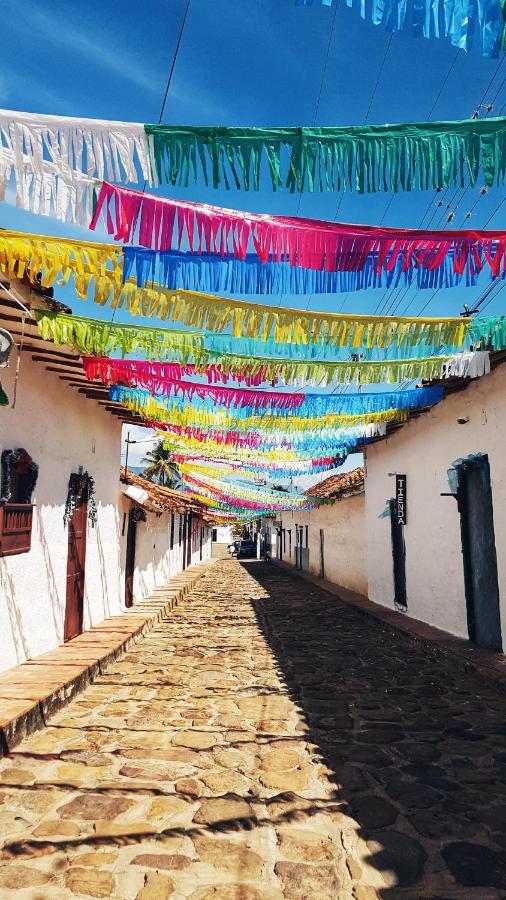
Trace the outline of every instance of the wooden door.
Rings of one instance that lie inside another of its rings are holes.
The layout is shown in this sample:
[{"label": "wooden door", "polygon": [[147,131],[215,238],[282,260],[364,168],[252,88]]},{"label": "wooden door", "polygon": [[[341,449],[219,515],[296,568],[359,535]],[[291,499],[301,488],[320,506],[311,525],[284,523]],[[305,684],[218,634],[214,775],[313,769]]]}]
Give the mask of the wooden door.
[{"label": "wooden door", "polygon": [[75,507],[69,522],[67,574],[66,587],[66,604],[64,626],[64,642],[68,641],[82,632],[83,620],[85,576],[86,543],[88,502],[78,497],[76,500]]},{"label": "wooden door", "polygon": [[498,651],[502,651],[502,642],[497,564],[490,471],[488,457],[484,456],[458,466],[458,497],[460,514],[468,629],[470,639],[480,647]]},{"label": "wooden door", "polygon": [[133,585],[135,566],[136,536],[137,532],[137,517],[133,515],[131,510],[129,514],[127,536],[125,568],[125,606],[129,607],[133,606]]}]

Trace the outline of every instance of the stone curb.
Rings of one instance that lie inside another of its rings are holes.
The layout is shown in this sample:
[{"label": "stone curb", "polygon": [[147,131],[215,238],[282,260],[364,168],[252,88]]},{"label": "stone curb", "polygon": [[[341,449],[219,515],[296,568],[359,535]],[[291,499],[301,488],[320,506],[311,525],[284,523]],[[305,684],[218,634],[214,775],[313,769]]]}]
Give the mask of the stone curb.
[{"label": "stone curb", "polygon": [[437,656],[447,663],[464,671],[471,670],[483,680],[495,686],[502,684],[506,685],[506,655],[482,649],[463,638],[459,638],[401,612],[377,604],[360,594],[297,569],[281,560],[273,560],[276,566],[295,579],[300,577],[336,597],[362,614],[379,622],[391,633],[402,632],[406,638],[416,644],[428,655]]},{"label": "stone curb", "polygon": [[175,577],[163,587],[155,588],[150,596],[128,610],[125,614],[109,618],[56,649],[0,674],[0,757],[7,754],[29,734],[44,727],[51,715],[68,703],[125,653],[131,645],[148,632],[178,604],[214,564],[214,559],[190,567]]}]

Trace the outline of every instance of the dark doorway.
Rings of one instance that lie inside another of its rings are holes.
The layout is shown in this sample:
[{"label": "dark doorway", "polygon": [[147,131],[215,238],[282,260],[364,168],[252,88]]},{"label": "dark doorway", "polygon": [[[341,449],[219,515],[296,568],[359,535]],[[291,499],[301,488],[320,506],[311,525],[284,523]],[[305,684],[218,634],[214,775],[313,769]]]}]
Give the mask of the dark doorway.
[{"label": "dark doorway", "polygon": [[146,521],[146,516],[144,511],[139,508],[134,508],[129,511],[127,538],[126,554],[125,569],[125,606],[129,607],[133,606],[133,585],[135,566],[136,538],[137,532],[137,524],[141,521]]},{"label": "dark doorway", "polygon": [[193,540],[192,529],[192,513],[188,514],[187,535],[186,558],[186,566],[190,566],[192,558],[192,544]]},{"label": "dark doorway", "polygon": [[498,580],[490,470],[488,457],[484,455],[456,466],[458,475],[458,498],[460,515],[468,630],[470,639],[479,646],[493,650],[502,651],[502,645]]},{"label": "dark doorway", "polygon": [[201,562],[203,558],[203,526],[201,521],[199,529],[199,558]]},{"label": "dark doorway", "polygon": [[187,532],[187,518],[186,514],[183,516],[181,516],[182,524],[182,567],[184,571],[186,568],[187,548],[186,550]]},{"label": "dark doorway", "polygon": [[406,571],[406,556],[404,534],[404,526],[398,522],[398,519],[395,499],[389,499],[393,566],[394,592],[394,597],[395,603],[402,607],[407,608]]},{"label": "dark doorway", "polygon": [[325,577],[325,573],[324,550],[324,529],[320,529],[320,577],[323,578]]},{"label": "dark doorway", "polygon": [[64,638],[65,642],[82,633],[83,621],[87,524],[88,505],[87,494],[83,495],[76,495],[74,508],[68,522],[68,553],[66,587],[66,603],[64,625]]}]

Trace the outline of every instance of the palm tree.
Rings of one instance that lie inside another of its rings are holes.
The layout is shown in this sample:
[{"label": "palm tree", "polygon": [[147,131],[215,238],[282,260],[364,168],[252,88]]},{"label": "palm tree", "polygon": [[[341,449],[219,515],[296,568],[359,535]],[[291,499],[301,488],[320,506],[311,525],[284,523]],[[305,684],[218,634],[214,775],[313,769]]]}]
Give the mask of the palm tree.
[{"label": "palm tree", "polygon": [[172,455],[170,450],[162,439],[149,451],[141,462],[146,465],[141,474],[149,480],[155,482],[162,486],[169,487],[179,486],[180,478],[177,464],[172,461]]}]

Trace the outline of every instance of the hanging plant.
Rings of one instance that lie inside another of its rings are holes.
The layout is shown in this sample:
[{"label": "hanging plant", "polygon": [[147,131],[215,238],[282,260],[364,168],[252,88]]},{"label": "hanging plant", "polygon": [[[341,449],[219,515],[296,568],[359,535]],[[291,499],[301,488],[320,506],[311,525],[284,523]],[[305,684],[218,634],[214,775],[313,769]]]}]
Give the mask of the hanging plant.
[{"label": "hanging plant", "polygon": [[1,455],[1,470],[0,503],[31,503],[31,498],[38,479],[39,467],[24,448],[5,449]]},{"label": "hanging plant", "polygon": [[83,503],[88,503],[88,520],[93,528],[97,521],[97,509],[96,502],[94,498],[95,492],[95,483],[92,476],[80,466],[78,472],[71,474],[69,480],[68,491],[63,519],[65,528],[67,526],[77,506]]}]

